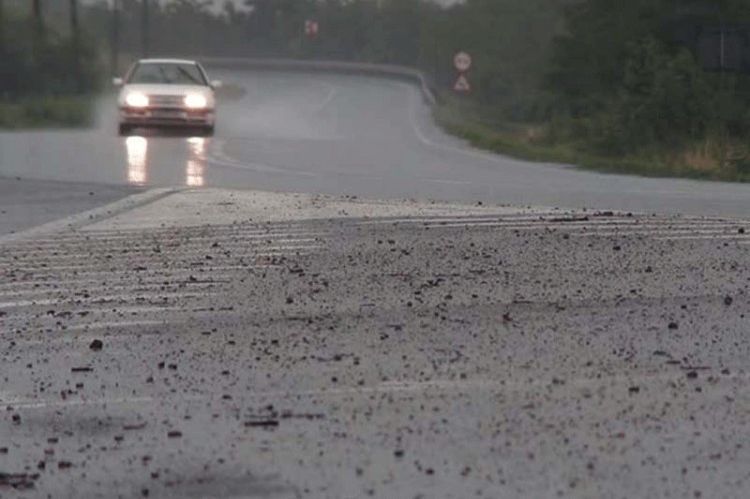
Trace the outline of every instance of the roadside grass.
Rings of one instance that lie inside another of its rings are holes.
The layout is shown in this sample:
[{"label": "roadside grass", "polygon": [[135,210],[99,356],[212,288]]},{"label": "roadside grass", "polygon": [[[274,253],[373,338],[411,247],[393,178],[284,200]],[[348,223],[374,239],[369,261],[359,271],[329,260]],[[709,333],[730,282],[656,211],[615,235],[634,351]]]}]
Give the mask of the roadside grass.
[{"label": "roadside grass", "polygon": [[30,97],[17,100],[0,99],[0,129],[13,130],[40,128],[81,128],[91,126],[94,118],[93,112],[96,100],[93,96],[42,96],[40,97]]},{"label": "roadside grass", "polygon": [[659,150],[618,157],[601,155],[590,152],[585,144],[569,140],[549,140],[548,125],[508,123],[487,123],[471,106],[451,97],[444,97],[433,110],[435,120],[446,132],[463,139],[477,148],[517,158],[536,162],[561,163],[605,173],[621,173],[652,177],[674,177],[721,181],[750,182],[750,144],[735,143],[720,144],[710,139],[683,150]]}]

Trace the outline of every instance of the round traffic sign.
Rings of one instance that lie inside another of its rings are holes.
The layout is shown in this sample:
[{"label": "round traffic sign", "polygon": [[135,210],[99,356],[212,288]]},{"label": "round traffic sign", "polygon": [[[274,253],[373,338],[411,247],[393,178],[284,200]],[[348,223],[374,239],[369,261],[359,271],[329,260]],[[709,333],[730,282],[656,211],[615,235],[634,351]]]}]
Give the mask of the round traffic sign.
[{"label": "round traffic sign", "polygon": [[454,58],[454,65],[456,69],[460,72],[467,72],[472,66],[472,57],[467,53],[462,51],[456,54]]}]

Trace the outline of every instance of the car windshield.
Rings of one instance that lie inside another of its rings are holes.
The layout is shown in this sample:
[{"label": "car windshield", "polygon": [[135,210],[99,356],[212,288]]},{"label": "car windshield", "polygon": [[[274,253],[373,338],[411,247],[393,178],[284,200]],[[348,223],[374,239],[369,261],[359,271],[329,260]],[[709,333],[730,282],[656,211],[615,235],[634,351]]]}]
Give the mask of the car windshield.
[{"label": "car windshield", "polygon": [[131,84],[164,84],[187,85],[206,85],[207,83],[200,69],[195,64],[181,63],[139,63],[132,72],[127,82]]}]

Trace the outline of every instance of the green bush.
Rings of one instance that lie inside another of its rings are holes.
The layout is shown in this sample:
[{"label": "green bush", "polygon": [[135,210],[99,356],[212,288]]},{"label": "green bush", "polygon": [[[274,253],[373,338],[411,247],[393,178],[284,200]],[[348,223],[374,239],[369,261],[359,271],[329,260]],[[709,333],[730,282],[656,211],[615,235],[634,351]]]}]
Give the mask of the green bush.
[{"label": "green bush", "polygon": [[750,76],[742,74],[716,73],[705,70],[697,59],[697,35],[684,35],[717,26],[728,18],[737,23],[750,20],[750,4],[740,1],[712,2],[708,0],[681,2],[674,0],[583,0],[571,4],[566,15],[567,33],[555,40],[546,86],[553,103],[548,136],[548,142],[573,145],[579,152],[607,159],[619,170],[630,168],[642,174],[667,174],[729,179],[745,179],[748,161],[747,146],[750,136]]},{"label": "green bush", "polygon": [[29,97],[14,101],[0,100],[0,128],[11,129],[42,127],[83,127],[91,125],[94,104],[91,98],[76,96],[48,96],[44,97]]}]

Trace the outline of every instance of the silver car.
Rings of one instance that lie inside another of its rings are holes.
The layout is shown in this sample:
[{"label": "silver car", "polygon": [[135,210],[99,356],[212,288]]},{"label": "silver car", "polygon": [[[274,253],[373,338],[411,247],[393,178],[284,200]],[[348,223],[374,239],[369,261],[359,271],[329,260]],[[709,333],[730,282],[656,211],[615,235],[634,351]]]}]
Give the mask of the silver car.
[{"label": "silver car", "polygon": [[114,85],[122,87],[118,98],[120,135],[127,135],[135,127],[184,127],[197,128],[207,135],[213,135],[216,121],[216,106],[215,89],[221,86],[221,82],[209,80],[205,71],[200,64],[195,61],[175,59],[145,59],[139,61],[132,66],[124,78],[114,78]]}]

